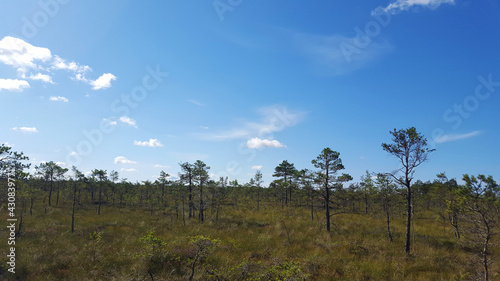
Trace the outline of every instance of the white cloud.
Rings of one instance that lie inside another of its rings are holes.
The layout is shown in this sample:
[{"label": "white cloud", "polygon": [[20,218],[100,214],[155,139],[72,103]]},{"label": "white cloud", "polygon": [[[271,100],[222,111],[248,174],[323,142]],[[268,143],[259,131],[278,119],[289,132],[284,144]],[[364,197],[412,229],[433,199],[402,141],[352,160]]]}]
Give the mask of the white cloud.
[{"label": "white cloud", "polygon": [[158,139],[151,139],[148,141],[138,141],[134,140],[134,145],[140,146],[151,147],[164,147]]},{"label": "white cloud", "polygon": [[379,6],[374,10],[372,11],[372,15],[376,15],[384,13],[397,14],[403,11],[407,11],[414,6],[426,7],[431,9],[435,9],[443,4],[453,4],[456,2],[453,0],[396,0],[396,2],[390,4],[386,7]]},{"label": "white cloud", "polygon": [[11,129],[18,132],[20,132],[29,134],[34,133],[38,133],[38,130],[34,127],[15,127]]},{"label": "white cloud", "polygon": [[136,172],[137,170],[133,168],[121,168],[121,170],[119,171],[124,172]]},{"label": "white cloud", "polygon": [[114,126],[118,125],[117,121],[114,121],[107,118],[103,118],[103,123],[109,126]]},{"label": "white cloud", "polygon": [[119,156],[115,158],[114,161],[115,164],[137,164],[137,162],[135,161],[130,160],[123,156]]},{"label": "white cloud", "polygon": [[256,166],[252,166],[251,169],[255,170],[259,170],[262,169],[263,166],[261,165],[254,165]]},{"label": "white cloud", "polygon": [[[105,89],[111,87],[111,81],[116,80],[116,76],[110,73],[105,73],[95,80],[89,79],[85,76],[87,72],[93,71],[88,65],[82,65],[73,61],[69,62],[56,55],[52,55],[51,51],[47,48],[39,47],[34,46],[19,38],[15,38],[10,36],[5,36],[0,42],[0,63],[14,67],[17,71],[19,76],[24,79],[29,79],[42,81],[46,83],[54,84],[52,77],[49,73],[53,73],[54,70],[64,70],[74,73],[72,79],[84,82],[92,86],[93,90]],[[36,70],[36,74],[25,75],[30,70]]]},{"label": "white cloud", "polygon": [[273,147],[278,148],[287,147],[284,145],[276,140],[271,140],[265,139],[253,138],[247,141],[247,147],[250,148],[256,148]]},{"label": "white cloud", "polygon": [[62,102],[66,102],[70,101],[66,98],[61,96],[50,96],[49,100],[59,102],[57,101]]},{"label": "white cloud", "polygon": [[[37,80],[42,81],[46,83],[54,84],[53,80],[52,82],[52,77],[50,75],[39,73],[38,73],[35,75],[31,74],[28,78],[33,80]],[[24,75],[23,78],[25,78]]]},{"label": "white cloud", "polygon": [[80,74],[80,79],[77,78],[77,80],[84,80],[82,76],[85,73],[92,70],[89,66],[85,65],[79,65],[78,63],[74,62],[67,62],[63,59],[56,55],[55,55],[53,60],[52,63],[52,69],[65,70],[69,70],[75,73]]},{"label": "white cloud", "polygon": [[191,103],[192,103],[198,106],[203,106],[205,105],[197,101],[191,99],[187,101]]},{"label": "white cloud", "polygon": [[300,51],[311,61],[315,71],[323,75],[339,76],[355,71],[364,67],[393,50],[392,46],[380,37],[374,38],[370,38],[368,44],[364,37],[359,35],[357,31],[353,30],[350,36],[337,34],[327,35],[319,35],[299,33],[294,33],[293,38]]},{"label": "white cloud", "polygon": [[209,178],[213,180],[218,180],[220,177],[218,174],[214,173],[209,173]]},{"label": "white cloud", "polygon": [[465,134],[449,134],[438,137],[434,139],[434,142],[437,143],[442,143],[460,140],[470,138],[481,134],[481,131],[475,131]]},{"label": "white cloud", "polygon": [[72,156],[76,156],[80,155],[80,154],[74,151],[73,151],[69,154]]},{"label": "white cloud", "polygon": [[136,121],[126,116],[123,116],[119,118],[119,121],[123,123],[127,124],[136,128],[137,128]]},{"label": "white cloud", "polygon": [[109,126],[117,126],[119,123],[124,124],[137,128],[136,121],[126,116],[123,116],[119,118],[118,119],[117,121],[115,117],[105,118],[103,118],[102,121],[105,124]]},{"label": "white cloud", "polygon": [[25,73],[29,69],[38,69],[42,68],[37,64],[40,62],[44,62],[52,58],[51,52],[48,48],[36,47],[28,43],[21,39],[9,36],[5,36],[0,42],[0,62],[14,67],[21,73]]},{"label": "white cloud", "polygon": [[153,166],[155,167],[153,168],[160,168],[167,169],[171,167],[167,165],[163,165],[157,164]]},{"label": "white cloud", "polygon": [[0,79],[0,91],[4,90],[11,91],[21,91],[25,88],[30,88],[30,86],[28,82],[24,80],[12,79]]},{"label": "white cloud", "polygon": [[203,139],[214,140],[225,140],[243,138],[248,138],[256,136],[260,136],[261,137],[267,134],[271,134],[275,132],[281,131],[288,127],[294,126],[302,119],[304,114],[300,112],[289,111],[286,107],[277,105],[273,106],[260,108],[258,111],[261,116],[261,120],[258,122],[245,122],[235,128],[212,134],[199,134]]},{"label": "white cloud", "polygon": [[64,162],[56,162],[56,164],[62,167],[66,166],[67,164]]},{"label": "white cloud", "polygon": [[89,82],[89,84],[93,86],[92,89],[94,90],[105,89],[111,87],[111,81],[118,79],[116,77],[116,76],[110,73],[106,73],[102,75],[97,79]]}]

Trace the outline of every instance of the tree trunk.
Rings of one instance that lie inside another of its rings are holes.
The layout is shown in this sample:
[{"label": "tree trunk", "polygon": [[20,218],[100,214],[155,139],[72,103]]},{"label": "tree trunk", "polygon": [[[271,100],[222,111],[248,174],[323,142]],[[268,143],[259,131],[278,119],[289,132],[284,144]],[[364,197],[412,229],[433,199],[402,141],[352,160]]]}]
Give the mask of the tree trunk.
[{"label": "tree trunk", "polygon": [[161,201],[162,205],[164,201],[164,194],[165,186],[166,185],[162,184],[162,188]]},{"label": "tree trunk", "polygon": [[51,181],[49,193],[49,199],[48,201],[50,207],[51,205],[51,199],[53,188],[53,182]]},{"label": "tree trunk", "polygon": [[76,199],[77,183],[75,182],[73,197],[72,214],[71,231],[73,234],[74,230],[74,225],[75,213]]},{"label": "tree trunk", "polygon": [[489,274],[488,261],[486,252],[488,247],[486,244],[485,247],[483,250],[484,251],[483,255],[483,259],[484,275],[484,280],[487,281],[489,280]]},{"label": "tree trunk", "polygon": [[387,221],[387,225],[388,237],[390,242],[393,242],[393,239],[390,228],[390,215],[388,207],[386,207],[386,213]]},{"label": "tree trunk", "polygon": [[33,203],[34,205],[35,198],[30,198],[30,215],[32,215]]},{"label": "tree trunk", "polygon": [[490,229],[488,225],[486,225],[487,230],[487,234],[484,241],[483,245],[482,255],[483,259],[484,275],[484,280],[487,281],[489,280],[489,266],[488,257],[489,251],[488,249],[489,245],[489,241],[491,237],[490,234]]},{"label": "tree trunk", "polygon": [[366,193],[364,194],[365,208],[365,214],[368,214],[368,197]]},{"label": "tree trunk", "polygon": [[192,281],[195,273],[195,266],[197,261],[199,257],[199,253],[197,253],[193,262],[191,266],[191,274],[189,278],[189,281]]},{"label": "tree trunk", "polygon": [[405,253],[408,254],[410,253],[411,227],[412,208],[411,207],[411,191],[409,187],[407,187],[407,217],[406,226],[405,245]]},{"label": "tree trunk", "polygon": [[99,200],[98,211],[98,215],[100,215],[102,196],[102,186],[99,190]]},{"label": "tree trunk", "polygon": [[57,185],[57,189],[56,187],[57,192],[56,201],[56,205],[57,207],[59,202],[60,188],[60,183],[58,180]]},{"label": "tree trunk", "polygon": [[326,216],[326,223],[327,231],[330,231],[330,215],[329,202],[330,200],[329,185],[328,181],[329,177],[329,172],[328,165],[325,166],[327,166],[326,170],[325,185],[325,198]]},{"label": "tree trunk", "polygon": [[314,202],[313,191],[311,188],[311,207],[310,205],[311,209],[311,218],[314,223]]},{"label": "tree trunk", "polygon": [[189,194],[188,195],[189,203],[188,201],[189,207],[189,213],[188,218],[192,218],[194,216],[193,211],[194,207],[193,209],[192,194],[192,186],[191,181],[190,179],[188,190]]},{"label": "tree trunk", "polygon": [[186,225],[185,216],[185,194],[182,194],[182,212],[183,224]]},{"label": "tree trunk", "polygon": [[19,237],[21,234],[21,232],[23,224],[23,213],[21,210],[20,221],[19,225],[18,230],[15,235],[17,237]]},{"label": "tree trunk", "polygon": [[325,205],[326,209],[326,225],[327,231],[330,231],[330,217],[329,200],[330,197],[329,190],[328,186],[325,187],[326,195]]},{"label": "tree trunk", "polygon": [[204,185],[200,184],[200,208],[199,215],[201,223],[205,222],[204,221],[204,210],[203,210],[204,208],[203,203],[204,205],[203,198],[203,186]]},{"label": "tree trunk", "polygon": [[259,211],[260,205],[260,187],[258,187],[257,190],[257,211]]},{"label": "tree trunk", "polygon": [[288,206],[288,195],[287,180],[286,173],[284,177],[284,181],[285,197],[285,205]]},{"label": "tree trunk", "polygon": [[453,213],[449,215],[450,224],[451,224],[454,230],[456,238],[460,240],[460,233],[458,225],[458,217],[456,213]]}]

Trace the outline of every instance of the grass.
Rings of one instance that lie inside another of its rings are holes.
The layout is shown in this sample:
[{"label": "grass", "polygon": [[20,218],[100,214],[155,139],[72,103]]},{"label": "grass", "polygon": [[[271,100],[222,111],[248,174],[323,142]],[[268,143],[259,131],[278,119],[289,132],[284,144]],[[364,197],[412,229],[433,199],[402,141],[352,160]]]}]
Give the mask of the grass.
[{"label": "grass", "polygon": [[[341,214],[333,217],[334,224],[330,233],[325,230],[322,217],[311,221],[309,210],[268,206],[258,211],[226,206],[218,222],[207,212],[208,220],[202,225],[196,219],[186,220],[186,225],[172,213],[160,210],[151,215],[149,210],[137,208],[122,208],[104,205],[99,216],[93,207],[79,207],[76,216],[75,233],[70,233],[71,215],[71,206],[60,203],[60,207],[50,207],[45,214],[43,208],[36,208],[32,216],[25,214],[22,234],[16,241],[17,258],[16,263],[16,274],[7,273],[4,261],[0,278],[4,280],[150,280],[147,261],[136,257],[144,252],[144,243],[138,240],[155,228],[157,237],[166,244],[158,261],[161,267],[153,273],[154,280],[188,280],[191,264],[196,250],[189,242],[190,237],[201,235],[220,240],[221,244],[197,266],[194,280],[280,280],[473,280],[480,275],[481,268],[474,253],[468,252],[462,244],[454,238],[450,226],[443,230],[443,222],[435,219],[431,213],[418,213],[414,225],[412,253],[409,257],[404,252],[404,220],[401,216],[392,222],[394,242],[388,242],[384,218],[365,214]],[[491,272],[492,280],[498,280],[500,268],[494,260]],[[101,233],[100,241],[90,239],[90,233]],[[0,237],[7,237],[7,228],[1,228]],[[7,216],[3,209],[0,220],[6,222]],[[7,251],[7,243],[2,243],[2,253]]]}]

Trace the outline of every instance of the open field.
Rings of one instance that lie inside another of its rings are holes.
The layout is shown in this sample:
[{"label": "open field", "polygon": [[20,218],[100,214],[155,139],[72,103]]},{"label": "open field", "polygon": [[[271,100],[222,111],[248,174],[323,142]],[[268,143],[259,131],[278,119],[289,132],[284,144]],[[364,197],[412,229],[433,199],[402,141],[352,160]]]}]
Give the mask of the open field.
[{"label": "open field", "polygon": [[[211,253],[196,265],[194,280],[473,280],[481,275],[481,268],[476,255],[470,251],[454,237],[450,226],[445,225],[430,212],[417,213],[414,224],[412,254],[408,257],[404,252],[404,216],[394,219],[392,229],[395,242],[388,242],[384,218],[362,214],[341,214],[333,217],[334,226],[329,234],[325,229],[322,214],[311,221],[309,210],[302,208],[283,208],[268,204],[258,212],[254,209],[230,206],[224,207],[218,222],[208,213],[208,218],[202,225],[198,220],[177,218],[175,213],[156,210],[153,214],[147,209],[103,205],[102,213],[98,216],[93,206],[81,206],[75,217],[75,233],[70,233],[71,217],[71,204],[61,203],[58,207],[35,208],[32,215],[24,215],[22,231],[16,242],[17,255],[15,276],[7,272],[2,262],[2,280],[151,280],[151,274],[155,280],[188,280],[193,259],[196,254],[196,246],[188,242],[198,235],[220,240]],[[155,227],[155,236],[166,243],[153,254],[143,256],[147,245],[138,239],[147,235]],[[499,267],[493,262],[491,278],[498,278]],[[100,239],[90,239],[91,233],[100,233]],[[7,237],[7,229],[1,228],[0,237]],[[0,220],[7,221],[6,213],[4,208]],[[3,242],[2,252],[7,249]]]}]

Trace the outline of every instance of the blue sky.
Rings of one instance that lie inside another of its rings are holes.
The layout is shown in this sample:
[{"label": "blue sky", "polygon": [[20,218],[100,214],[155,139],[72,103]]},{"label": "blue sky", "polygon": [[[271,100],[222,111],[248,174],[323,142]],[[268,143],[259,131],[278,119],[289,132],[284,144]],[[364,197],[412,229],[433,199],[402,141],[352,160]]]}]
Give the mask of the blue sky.
[{"label": "blue sky", "polygon": [[444,172],[451,178],[461,179],[463,173],[492,175],[500,180],[500,110],[500,2],[492,0],[394,0],[360,1],[270,1],[222,0],[198,2],[178,1],[94,1],[42,0],[2,2],[0,12],[0,140],[27,154],[35,166],[44,161],[55,161],[67,167],[75,165],[85,173],[94,168],[119,171],[120,177],[133,181],[154,180],[162,169],[177,178],[180,162],[202,160],[208,164],[212,177],[225,176],[246,183],[260,168],[267,184],[271,181],[274,168],[285,159],[299,167],[313,169],[311,162],[326,146],[339,151],[347,172],[357,181],[365,171],[386,172],[398,169],[398,161],[382,150],[381,143],[391,141],[389,130],[415,126],[437,151],[416,172],[416,179],[433,180],[437,173]]}]

